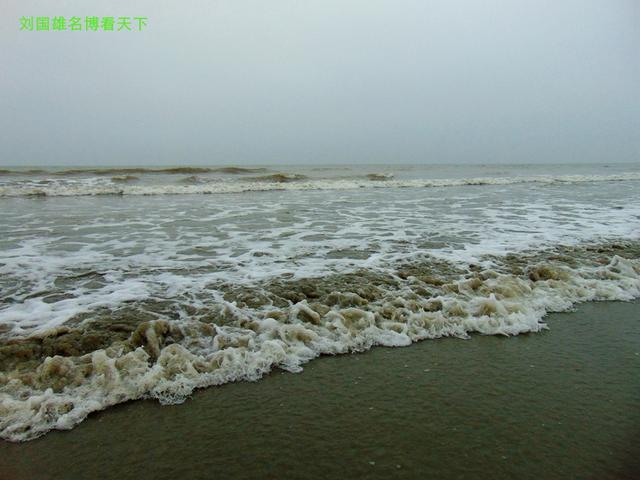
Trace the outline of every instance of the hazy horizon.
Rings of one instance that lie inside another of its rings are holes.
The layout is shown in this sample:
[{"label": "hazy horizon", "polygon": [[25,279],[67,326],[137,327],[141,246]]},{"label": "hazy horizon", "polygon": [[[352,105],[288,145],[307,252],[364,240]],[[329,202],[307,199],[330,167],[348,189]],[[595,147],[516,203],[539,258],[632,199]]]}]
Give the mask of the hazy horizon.
[{"label": "hazy horizon", "polygon": [[[334,0],[228,1],[159,5],[149,0],[113,2],[10,0],[0,21],[0,63],[3,68],[0,83],[0,167],[56,167],[277,165],[564,164],[618,164],[640,162],[640,3],[631,0],[539,2],[497,0],[483,1],[353,0],[347,3]],[[147,16],[148,28],[141,32],[34,32],[18,30],[20,16]]]},{"label": "hazy horizon", "polygon": [[484,166],[489,167],[493,166],[510,167],[543,166],[610,166],[639,165],[639,161],[584,162],[552,162],[546,161],[526,163],[511,163],[505,162],[485,163],[471,162],[447,163],[428,163],[424,162],[406,163],[333,163],[329,162],[323,163],[244,163],[240,164],[222,163],[174,163],[120,164],[116,163],[110,164],[60,164],[56,165],[38,164],[10,165],[0,165],[0,170],[23,169],[41,169],[45,170],[68,169],[106,170],[115,169],[119,170],[136,169],[166,169],[186,167],[205,168],[244,167],[248,168],[255,167],[292,167],[296,168],[333,167],[357,166],[362,167],[393,167],[397,168],[422,166],[445,167],[460,167],[471,166],[480,167]]}]

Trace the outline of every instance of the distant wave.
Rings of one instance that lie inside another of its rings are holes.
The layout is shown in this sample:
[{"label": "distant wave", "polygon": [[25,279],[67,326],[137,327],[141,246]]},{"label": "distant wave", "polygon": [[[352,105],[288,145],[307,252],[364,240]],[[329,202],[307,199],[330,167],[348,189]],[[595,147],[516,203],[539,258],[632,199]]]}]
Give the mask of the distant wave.
[{"label": "distant wave", "polygon": [[206,173],[211,171],[211,168],[197,167],[177,167],[173,168],[161,168],[157,169],[149,168],[119,168],[79,169],[69,169],[52,172],[50,173],[57,176],[86,175],[117,175],[140,174],[154,173],[173,174],[185,174]]},{"label": "distant wave", "polygon": [[221,168],[217,168],[210,171],[218,173],[235,174],[243,174],[262,173],[270,171],[266,168],[255,168],[233,167],[225,167]]},{"label": "distant wave", "polygon": [[59,170],[32,169],[28,170],[22,170],[0,169],[0,175],[19,175],[46,174],[58,176],[93,175],[121,175],[144,174],[154,173],[159,174],[194,174],[211,173],[234,174],[247,174],[264,173],[270,171],[266,168],[222,167],[178,167],[156,168],[130,167],[132,168],[79,168]]},{"label": "distant wave", "polygon": [[[396,180],[392,179],[375,181],[354,179],[312,179],[299,175],[274,174],[262,177],[251,177],[238,181],[227,181],[200,183],[181,185],[135,185],[107,183],[95,183],[95,179],[77,180],[72,183],[36,184],[6,184],[0,187],[0,197],[31,196],[75,196],[98,195],[160,195],[237,193],[253,191],[292,190],[348,190],[362,188],[433,188],[471,186],[509,185],[518,184],[576,184],[592,182],[640,181],[640,172],[614,175],[576,175],[554,176],[504,177],[495,178],[485,177],[454,179],[422,179]],[[192,182],[191,177],[186,177]]]},{"label": "distant wave", "polygon": [[275,174],[257,177],[251,177],[247,180],[251,180],[261,182],[269,182],[284,183],[305,180],[309,179],[307,176],[300,174],[290,174],[278,173]]},{"label": "distant wave", "polygon": [[395,177],[394,176],[393,174],[373,173],[372,173],[367,175],[366,174],[366,178],[372,181],[380,181],[391,180]]},{"label": "distant wave", "polygon": [[38,174],[42,174],[47,173],[47,171],[42,169],[17,170],[5,169],[0,169],[0,175],[21,175]]},{"label": "distant wave", "polygon": [[200,185],[215,182],[221,180],[216,177],[207,177],[195,175],[190,175],[192,176],[182,177],[176,181],[177,184],[196,185]]},{"label": "distant wave", "polygon": [[139,180],[139,177],[132,175],[117,175],[119,176],[115,176],[111,177],[111,181],[117,183],[126,183]]}]

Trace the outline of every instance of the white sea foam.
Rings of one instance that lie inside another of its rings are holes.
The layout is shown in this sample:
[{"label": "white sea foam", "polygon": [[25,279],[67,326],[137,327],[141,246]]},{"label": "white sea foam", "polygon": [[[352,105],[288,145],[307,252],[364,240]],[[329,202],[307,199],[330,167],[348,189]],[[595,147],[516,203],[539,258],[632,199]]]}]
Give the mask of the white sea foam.
[{"label": "white sea foam", "polygon": [[[51,429],[68,429],[80,422],[91,412],[127,400],[139,398],[156,398],[163,403],[180,403],[196,388],[240,380],[255,380],[276,367],[293,372],[299,371],[303,364],[319,355],[360,351],[379,345],[398,347],[420,340],[449,336],[465,338],[472,333],[510,335],[546,329],[541,319],[546,312],[569,310],[575,302],[591,300],[627,300],[640,297],[640,262],[614,256],[607,266],[574,268],[558,267],[548,279],[534,281],[486,270],[474,280],[461,279],[454,283],[455,290],[428,300],[440,302],[441,307],[435,311],[428,307],[427,299],[410,299],[413,279],[409,278],[400,288],[388,290],[384,298],[365,308],[332,308],[322,315],[304,300],[289,307],[287,322],[281,322],[249,310],[237,311],[241,321],[234,327],[217,326],[207,331],[195,327],[187,320],[169,325],[165,322],[151,322],[143,333],[146,347],[128,351],[116,348],[96,351],[81,358],[52,357],[45,360],[30,384],[22,384],[18,379],[8,380],[0,390],[0,437],[14,441],[34,438]],[[37,384],[52,378],[63,378],[66,386],[57,392],[50,388],[38,391]],[[176,336],[175,331],[180,331],[184,340],[167,344],[161,340],[171,335]]]},{"label": "white sea foam", "polygon": [[[127,203],[113,211],[96,212],[93,204],[73,206],[79,220],[68,226],[44,213],[10,218],[4,235],[11,245],[0,250],[0,273],[5,301],[0,306],[0,324],[17,336],[57,327],[77,315],[101,308],[116,308],[135,299],[210,296],[214,284],[227,283],[249,286],[278,277],[303,278],[350,272],[360,268],[385,271],[391,265],[414,260],[425,254],[456,264],[487,263],[486,256],[608,239],[636,239],[640,237],[640,202],[627,197],[624,208],[617,208],[618,202],[588,204],[589,190],[584,198],[545,200],[536,191],[519,191],[520,201],[503,199],[512,193],[484,195],[481,190],[453,197],[417,196],[405,190],[382,204],[377,196],[366,197],[361,193],[337,197],[322,193],[312,210],[305,204],[308,193],[297,197],[288,192],[285,202],[265,199],[261,204],[239,201],[217,205],[201,204],[197,209],[186,199],[160,209],[144,208],[144,216],[137,212],[137,203]],[[66,295],[59,300],[51,296],[59,293]]]}]

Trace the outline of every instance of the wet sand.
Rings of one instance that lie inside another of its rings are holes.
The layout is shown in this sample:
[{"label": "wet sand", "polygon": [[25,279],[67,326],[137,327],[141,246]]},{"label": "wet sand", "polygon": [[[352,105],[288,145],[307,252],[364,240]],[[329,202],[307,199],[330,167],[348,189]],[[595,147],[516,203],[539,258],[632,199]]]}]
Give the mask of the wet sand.
[{"label": "wet sand", "polygon": [[130,402],[93,415],[70,432],[52,432],[32,442],[17,444],[0,441],[0,480],[66,478],[74,479],[273,478],[432,478],[640,479],[640,302],[580,304],[576,312],[548,316],[549,331],[516,337],[474,336],[471,340],[447,339],[425,341],[406,348],[377,348],[362,354],[320,358],[307,365],[301,374],[275,372],[257,383],[237,383],[199,391],[184,405],[165,407],[151,401]]}]

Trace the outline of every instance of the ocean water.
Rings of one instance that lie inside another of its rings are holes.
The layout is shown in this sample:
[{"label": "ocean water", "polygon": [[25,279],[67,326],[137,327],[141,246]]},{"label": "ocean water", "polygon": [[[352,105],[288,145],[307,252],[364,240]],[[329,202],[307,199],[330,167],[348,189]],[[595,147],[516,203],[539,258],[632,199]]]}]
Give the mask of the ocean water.
[{"label": "ocean water", "polygon": [[608,165],[359,166],[222,168],[0,169],[0,437],[13,441],[30,440],[52,429],[71,429],[90,413],[131,399],[154,398],[165,404],[181,403],[196,389],[241,380],[257,380],[275,368],[296,372],[317,356],[364,351],[378,345],[401,348],[417,341],[450,336],[465,338],[472,334],[511,335],[544,330],[546,313],[571,310],[576,303],[597,300],[629,300],[640,297],[640,164]]}]

